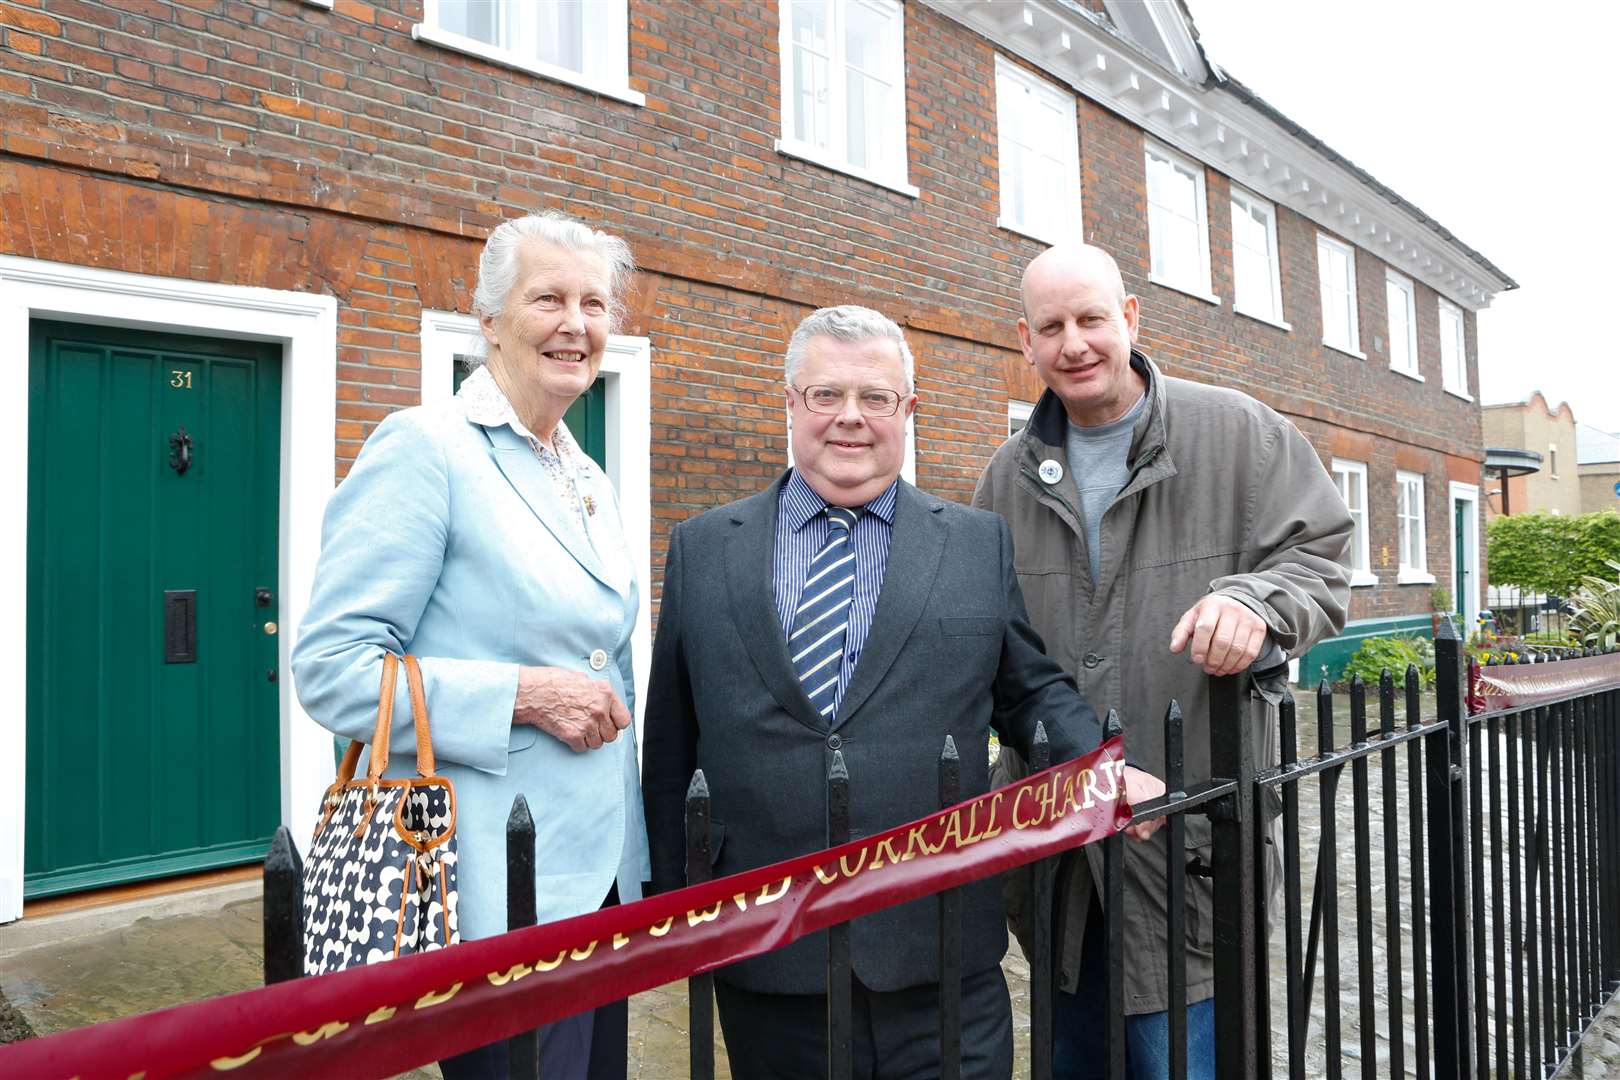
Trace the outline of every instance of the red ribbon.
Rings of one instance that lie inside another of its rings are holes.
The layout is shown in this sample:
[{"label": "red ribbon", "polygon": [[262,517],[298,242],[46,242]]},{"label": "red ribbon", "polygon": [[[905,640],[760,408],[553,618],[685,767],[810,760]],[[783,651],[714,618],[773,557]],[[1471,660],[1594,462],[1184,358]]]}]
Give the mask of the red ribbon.
[{"label": "red ribbon", "polygon": [[1096,751],[918,821],[848,844],[636,902],[419,955],[183,1005],[0,1048],[0,1076],[81,1080],[186,1077],[386,1077],[648,989],[776,949],[814,931],[1101,839],[1127,826],[1131,813],[1123,793],[1123,745],[1117,737]]}]

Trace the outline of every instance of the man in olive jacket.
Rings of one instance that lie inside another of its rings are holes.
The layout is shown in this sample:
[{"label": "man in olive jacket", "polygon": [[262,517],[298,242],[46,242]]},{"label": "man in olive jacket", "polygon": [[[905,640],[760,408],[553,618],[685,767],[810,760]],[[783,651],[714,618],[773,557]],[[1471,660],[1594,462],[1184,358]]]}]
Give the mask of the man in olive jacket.
[{"label": "man in olive jacket", "polygon": [[[1004,514],[1012,529],[1017,573],[1032,623],[1088,701],[1120,711],[1131,756],[1156,773],[1164,760],[1163,717],[1171,698],[1180,702],[1185,728],[1186,783],[1209,779],[1208,676],[1250,671],[1260,692],[1276,704],[1289,657],[1342,629],[1350,596],[1346,554],[1353,522],[1318,456],[1291,422],[1246,394],[1165,376],[1135,345],[1139,301],[1126,293],[1113,258],[1095,247],[1076,246],[1047,250],[1026,268],[1018,332],[1024,356],[1048,386],[1025,427],[998,448],[980,481],[973,504]],[[1168,971],[1165,944],[1167,831],[1149,843],[1127,845],[1125,894],[1127,1053],[1132,1077],[1160,1075],[1167,1048]],[[1094,880],[1101,882],[1101,852],[1093,848],[1066,863],[1055,1076],[1084,1077],[1099,1069],[1105,968]],[[1187,882],[1189,1077],[1214,1076],[1212,887],[1208,877]],[[1208,819],[1188,815],[1184,860],[1211,860]],[[1258,762],[1275,762],[1275,709],[1253,733]],[[1009,918],[1020,933],[1028,883],[1026,874],[1008,883]],[[995,783],[1016,779],[1025,769],[1017,756],[1004,750]]]}]

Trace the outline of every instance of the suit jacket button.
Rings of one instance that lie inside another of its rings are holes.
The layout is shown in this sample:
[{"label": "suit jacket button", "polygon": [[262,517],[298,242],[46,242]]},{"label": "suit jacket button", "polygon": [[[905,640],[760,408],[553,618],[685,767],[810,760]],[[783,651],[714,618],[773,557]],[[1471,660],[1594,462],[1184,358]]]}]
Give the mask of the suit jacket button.
[{"label": "suit jacket button", "polygon": [[1101,663],[1101,659],[1096,653],[1087,653],[1082,662],[1086,668],[1095,668]]},{"label": "suit jacket button", "polygon": [[600,671],[606,666],[608,659],[606,652],[599,648],[592,653],[589,658],[589,664],[593,670]]},{"label": "suit jacket button", "polygon": [[836,750],[840,749],[842,745],[842,739],[836,732],[828,736],[826,743],[829,749]]}]

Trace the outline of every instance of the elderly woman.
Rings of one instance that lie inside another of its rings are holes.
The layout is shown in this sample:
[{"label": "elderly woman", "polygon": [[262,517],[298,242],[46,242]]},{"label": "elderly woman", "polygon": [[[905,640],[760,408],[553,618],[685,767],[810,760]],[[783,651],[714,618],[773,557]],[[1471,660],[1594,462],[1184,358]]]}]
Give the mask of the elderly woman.
[{"label": "elderly woman", "polygon": [[[633,262],[625,242],[559,214],[509,220],[491,233],[481,257],[474,301],[488,354],[450,403],[402,410],[379,425],[329,504],[312,601],[292,657],[299,699],[316,722],[351,740],[372,738],[383,654],[413,654],[420,659],[439,773],[453,780],[458,805],[459,925],[464,940],[505,932],[505,823],[517,793],[528,800],[537,832],[536,897],[541,923],[639,898],[649,866],[632,717],[631,634],[637,608],[637,586],[609,481],[574,441],[561,418],[596,377]],[[542,1032],[542,1074],[551,1077],[625,1075],[623,1003],[553,1025]],[[407,687],[400,679],[388,776],[415,773]],[[504,1043],[442,1062],[446,1079],[505,1075]]]}]

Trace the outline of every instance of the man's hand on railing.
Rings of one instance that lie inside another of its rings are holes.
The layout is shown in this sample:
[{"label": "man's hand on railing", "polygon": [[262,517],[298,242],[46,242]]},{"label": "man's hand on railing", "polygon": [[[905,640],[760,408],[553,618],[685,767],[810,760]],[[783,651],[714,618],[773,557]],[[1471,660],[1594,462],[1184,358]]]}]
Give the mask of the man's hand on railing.
[{"label": "man's hand on railing", "polygon": [[1202,598],[1184,614],[1173,629],[1169,644],[1171,653],[1180,653],[1190,646],[1190,660],[1212,676],[1224,676],[1248,669],[1264,647],[1268,630],[1263,619],[1243,603],[1221,594],[1211,594]]},{"label": "man's hand on railing", "polygon": [[[1164,796],[1167,790],[1163,781],[1149,773],[1127,765],[1123,771],[1126,798],[1133,808]],[[1165,817],[1161,815],[1146,820],[1136,819],[1125,830],[1127,835],[1138,841],[1147,841],[1165,821]]]}]

